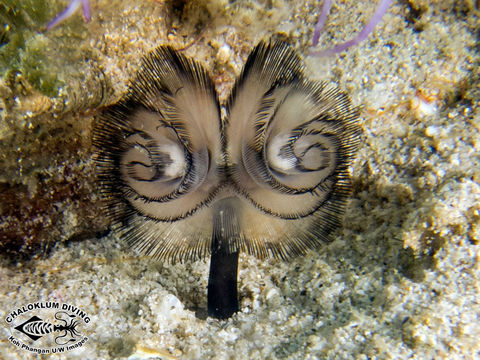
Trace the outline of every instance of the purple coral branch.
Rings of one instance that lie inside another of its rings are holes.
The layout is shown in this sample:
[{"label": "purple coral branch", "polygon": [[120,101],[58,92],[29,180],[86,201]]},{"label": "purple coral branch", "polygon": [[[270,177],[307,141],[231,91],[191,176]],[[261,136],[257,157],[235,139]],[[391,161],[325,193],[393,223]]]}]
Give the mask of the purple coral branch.
[{"label": "purple coral branch", "polygon": [[71,16],[79,7],[81,3],[82,6],[83,14],[86,21],[90,21],[91,17],[90,5],[89,0],[71,0],[71,1],[64,11],[57,15],[52,21],[47,24],[47,30],[52,28],[56,26],[63,21]]},{"label": "purple coral branch", "polygon": [[[310,55],[319,57],[330,56],[345,50],[350,47],[358,44],[367,38],[368,36],[374,29],[388,10],[393,0],[381,0],[374,14],[370,20],[360,32],[357,36],[350,40],[336,46],[330,49],[314,51],[310,51]],[[325,5],[325,3],[330,3],[330,0],[325,0],[322,9],[320,17],[315,29],[312,41],[313,47],[318,44],[318,38],[320,34],[320,31],[324,24],[327,14],[324,15],[325,9],[329,10],[330,4]]]},{"label": "purple coral branch", "polygon": [[312,41],[312,47],[315,47],[318,43],[321,31],[323,28],[326,22],[327,17],[330,11],[331,5],[331,0],[324,0],[322,6],[322,8],[319,19],[316,26],[315,27],[313,36]]}]

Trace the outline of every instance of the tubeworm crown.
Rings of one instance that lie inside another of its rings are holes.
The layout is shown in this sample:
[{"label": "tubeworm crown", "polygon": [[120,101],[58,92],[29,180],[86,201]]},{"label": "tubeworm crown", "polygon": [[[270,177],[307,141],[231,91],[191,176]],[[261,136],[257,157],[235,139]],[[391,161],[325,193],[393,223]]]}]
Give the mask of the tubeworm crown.
[{"label": "tubeworm crown", "polygon": [[162,46],[145,56],[136,78],[132,82],[127,93],[118,103],[107,108],[100,114],[94,132],[93,142],[97,149],[96,162],[107,213],[119,235],[142,253],[171,261],[199,259],[211,253],[216,239],[220,239],[219,247],[226,254],[243,251],[261,258],[271,256],[283,259],[303,254],[329,240],[329,235],[340,223],[351,187],[348,169],[359,142],[358,110],[352,106],[347,95],[321,82],[311,81],[305,77],[301,59],[291,47],[282,42],[261,42],[251,53],[226,105],[226,118],[221,118],[220,106],[213,83],[205,69],[197,62],[184,56],[168,46]]}]

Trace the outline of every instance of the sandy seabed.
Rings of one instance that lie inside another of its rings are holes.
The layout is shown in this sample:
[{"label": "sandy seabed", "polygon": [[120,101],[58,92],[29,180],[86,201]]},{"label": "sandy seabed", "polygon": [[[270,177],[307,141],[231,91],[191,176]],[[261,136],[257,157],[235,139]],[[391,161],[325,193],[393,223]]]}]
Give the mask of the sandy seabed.
[{"label": "sandy seabed", "polygon": [[[360,123],[363,131],[361,144],[352,169],[354,191],[345,215],[344,226],[335,233],[334,242],[293,261],[260,260],[245,254],[240,257],[239,288],[241,311],[225,322],[205,317],[208,265],[206,261],[173,265],[134,255],[114,234],[82,241],[59,241],[48,254],[28,261],[0,257],[0,318],[0,359],[6,359],[177,359],[480,359],[479,251],[480,231],[480,92],[478,28],[478,2],[396,1],[373,35],[359,46],[331,58],[305,57],[311,78],[335,83],[349,93],[355,105],[362,106]],[[308,54],[308,42],[321,2],[311,1],[299,6],[287,1],[275,3],[268,13],[265,2],[251,2],[223,14],[224,21],[211,23],[186,53],[204,62],[213,72],[220,94],[231,86],[231,79],[239,73],[249,48],[275,30]],[[132,71],[120,71],[145,48],[173,36],[169,31],[146,32],[155,22],[129,1],[93,1],[94,17],[91,26],[98,30],[100,22],[109,32],[102,37],[105,45],[98,45],[98,35],[92,43],[105,55],[103,66],[118,96]],[[80,324],[78,330],[89,339],[82,346],[63,354],[39,355],[19,348],[9,338],[23,336],[3,321],[11,311],[38,300],[72,304],[87,313],[92,321]],[[361,27],[375,7],[368,1],[337,2],[320,39],[321,46],[341,42]],[[113,7],[125,9],[120,15],[137,26],[118,28]],[[263,27],[249,29],[248,17],[269,15]],[[157,2],[147,1],[138,6],[155,7]],[[142,35],[140,43],[127,40]]]}]

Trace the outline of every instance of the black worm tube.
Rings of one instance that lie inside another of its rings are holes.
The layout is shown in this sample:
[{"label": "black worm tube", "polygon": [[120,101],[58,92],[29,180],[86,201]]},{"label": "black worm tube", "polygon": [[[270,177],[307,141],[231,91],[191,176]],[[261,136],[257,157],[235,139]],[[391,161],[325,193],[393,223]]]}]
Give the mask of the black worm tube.
[{"label": "black worm tube", "polygon": [[226,319],[239,310],[238,294],[237,289],[238,249],[239,231],[239,227],[234,205],[232,199],[225,199],[220,201],[214,210],[214,215],[212,241],[210,269],[207,293],[208,315],[220,319]]}]

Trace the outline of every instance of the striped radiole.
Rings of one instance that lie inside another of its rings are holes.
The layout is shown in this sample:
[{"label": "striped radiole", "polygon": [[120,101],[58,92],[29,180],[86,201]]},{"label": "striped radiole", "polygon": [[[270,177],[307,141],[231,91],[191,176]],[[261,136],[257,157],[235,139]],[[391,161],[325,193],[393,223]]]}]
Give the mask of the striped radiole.
[{"label": "striped radiole", "polygon": [[307,79],[300,56],[285,42],[262,42],[252,50],[225,106],[227,114],[222,118],[218,98],[208,72],[197,62],[184,56],[168,46],[161,46],[145,56],[137,76],[132,82],[127,93],[118,103],[103,110],[97,119],[93,141],[97,151],[95,156],[106,211],[117,233],[143,254],[171,261],[194,260],[212,254],[209,283],[209,314],[224,319],[239,309],[236,288],[238,252],[246,252],[261,258],[270,256],[285,259],[303,254],[329,240],[331,232],[339,226],[352,187],[348,170],[359,142],[358,110],[352,106],[347,95],[324,83]]}]

